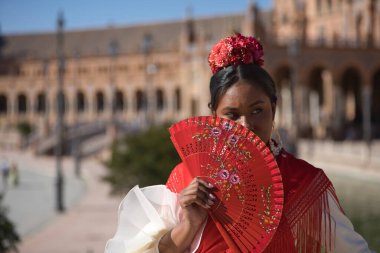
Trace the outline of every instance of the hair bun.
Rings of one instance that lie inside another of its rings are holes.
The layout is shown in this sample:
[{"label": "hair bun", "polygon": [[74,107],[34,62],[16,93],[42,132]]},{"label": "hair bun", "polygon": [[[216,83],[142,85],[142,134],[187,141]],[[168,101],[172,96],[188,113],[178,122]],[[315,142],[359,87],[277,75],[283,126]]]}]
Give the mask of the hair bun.
[{"label": "hair bun", "polygon": [[262,58],[264,54],[262,45],[258,41],[258,40],[251,36],[246,37],[238,33],[236,35],[227,37],[222,39],[214,45],[208,57],[208,61],[212,72],[214,74],[225,67],[232,65],[245,64],[254,63],[260,66],[262,66],[264,62]]}]

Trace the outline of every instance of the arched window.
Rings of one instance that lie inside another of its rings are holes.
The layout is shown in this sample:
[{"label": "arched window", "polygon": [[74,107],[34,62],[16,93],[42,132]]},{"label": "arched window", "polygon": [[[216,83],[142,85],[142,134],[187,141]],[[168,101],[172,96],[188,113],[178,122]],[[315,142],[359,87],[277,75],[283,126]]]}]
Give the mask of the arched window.
[{"label": "arched window", "polygon": [[45,93],[42,92],[37,95],[37,99],[36,108],[35,108],[37,113],[42,113],[46,112],[46,98]]},{"label": "arched window", "polygon": [[141,90],[137,90],[139,91],[136,91],[136,111],[138,112],[142,111],[145,107],[145,95]]},{"label": "arched window", "polygon": [[84,112],[86,107],[86,103],[84,93],[82,91],[78,91],[76,95],[76,106],[77,112]]},{"label": "arched window", "polygon": [[176,88],[175,90],[174,99],[174,108],[176,111],[180,111],[181,109],[182,103],[181,92],[180,88]]},{"label": "arched window", "polygon": [[0,114],[6,114],[7,112],[7,99],[6,95],[1,94],[0,97]]},{"label": "arched window", "polygon": [[115,110],[118,111],[123,111],[124,109],[124,96],[122,91],[121,90],[117,90],[115,94]]},{"label": "arched window", "polygon": [[27,99],[25,95],[23,94],[19,94],[17,97],[17,103],[18,113],[23,114],[27,112]]},{"label": "arched window", "polygon": [[99,90],[96,94],[96,108],[97,112],[101,112],[104,111],[105,102],[104,100],[104,96],[102,92],[100,91]]},{"label": "arched window", "polygon": [[165,103],[164,98],[164,94],[162,90],[161,89],[157,89],[156,92],[156,103],[157,109],[158,111],[162,111],[164,109]]}]

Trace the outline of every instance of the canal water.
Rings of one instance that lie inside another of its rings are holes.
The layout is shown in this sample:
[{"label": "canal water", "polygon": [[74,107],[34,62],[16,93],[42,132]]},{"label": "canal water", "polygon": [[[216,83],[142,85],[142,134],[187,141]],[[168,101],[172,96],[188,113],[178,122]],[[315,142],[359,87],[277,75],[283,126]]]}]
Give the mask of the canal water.
[{"label": "canal water", "polygon": [[370,249],[374,250],[380,253],[380,177],[371,177],[358,174],[347,173],[327,170],[326,173],[333,183],[342,206],[346,214],[354,225],[355,230],[367,240]]}]

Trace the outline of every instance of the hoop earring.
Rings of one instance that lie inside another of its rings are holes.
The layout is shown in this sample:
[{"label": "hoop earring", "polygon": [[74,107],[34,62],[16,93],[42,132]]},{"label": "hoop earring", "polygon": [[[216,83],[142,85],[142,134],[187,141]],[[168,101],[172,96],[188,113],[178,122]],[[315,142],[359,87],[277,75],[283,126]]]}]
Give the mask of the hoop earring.
[{"label": "hoop earring", "polygon": [[275,123],[273,120],[272,129],[271,138],[275,140],[278,144],[278,145],[282,147],[283,145],[282,139],[278,129],[279,128],[275,128]]},{"label": "hoop earring", "polygon": [[[272,128],[271,139],[269,140],[270,148],[271,151],[275,158],[277,158],[280,153],[283,146],[282,143],[281,137],[278,131],[278,129],[275,130],[275,125],[273,121]],[[275,131],[276,137],[273,136],[273,134]]]}]

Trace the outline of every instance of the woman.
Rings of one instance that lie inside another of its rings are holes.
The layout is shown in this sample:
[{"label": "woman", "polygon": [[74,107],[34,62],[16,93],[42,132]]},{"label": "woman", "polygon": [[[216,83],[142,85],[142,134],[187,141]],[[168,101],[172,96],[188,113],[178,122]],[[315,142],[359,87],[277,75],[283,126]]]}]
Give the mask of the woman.
[{"label": "woman", "polygon": [[[271,242],[264,252],[335,252],[369,252],[367,244],[362,237],[355,232],[349,220],[344,216],[331,183],[322,170],[316,168],[304,161],[296,158],[277,145],[271,138],[275,115],[277,98],[275,84],[267,72],[261,67],[263,54],[262,46],[252,37],[246,37],[239,34],[220,40],[213,48],[209,56],[209,62],[213,75],[210,82],[211,101],[209,105],[213,115],[233,120],[255,132],[270,148],[277,161],[283,179],[284,189],[284,209],[280,224]],[[233,252],[218,231],[212,219],[208,219],[207,211],[214,203],[215,197],[210,193],[213,186],[199,178],[185,179],[181,176],[187,168],[182,162],[172,172],[167,183],[167,187],[155,186],[142,189],[133,188],[121,205],[119,229],[115,236],[107,245],[108,252],[116,252],[121,246],[129,252]],[[144,222],[136,222],[136,218],[123,218],[123,214],[133,212]],[[183,190],[179,185],[188,185]]]}]

